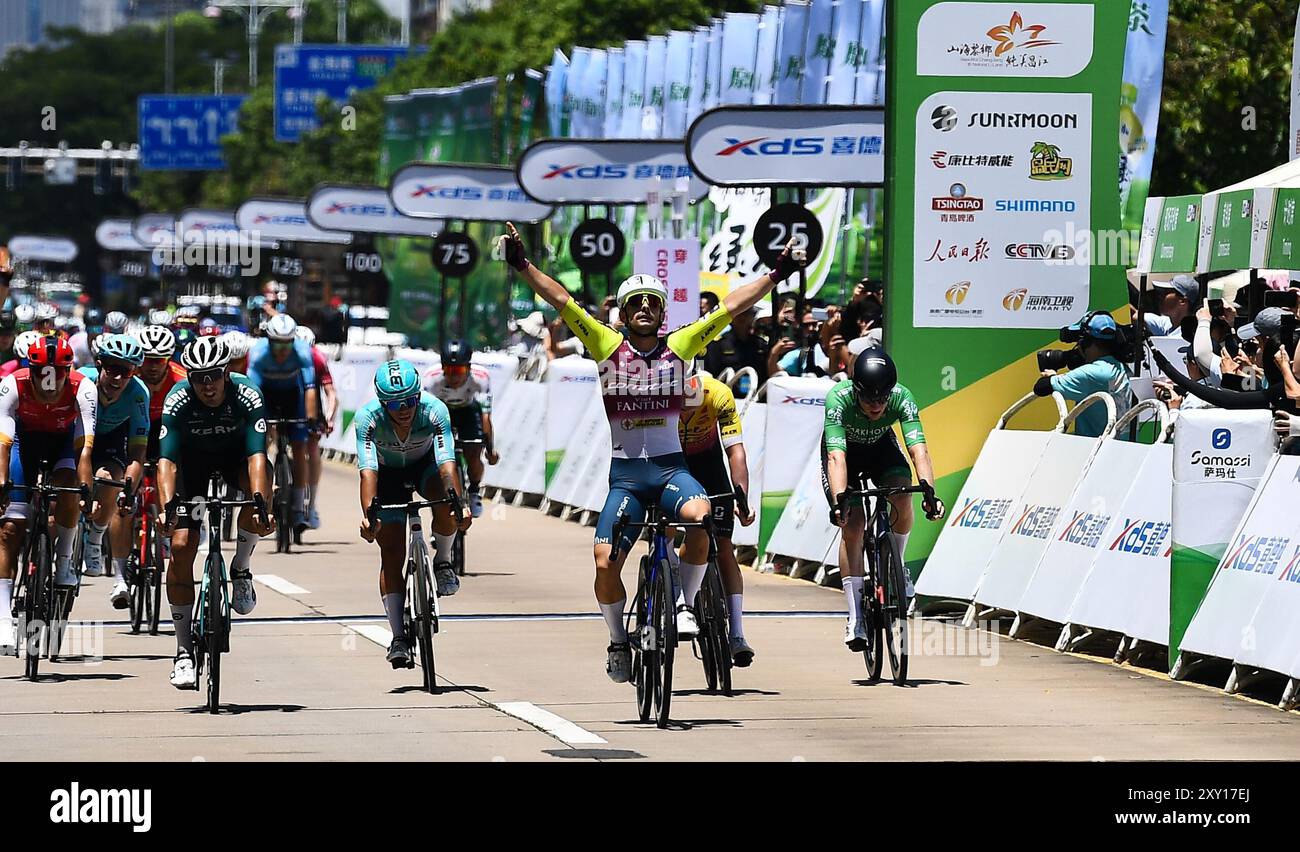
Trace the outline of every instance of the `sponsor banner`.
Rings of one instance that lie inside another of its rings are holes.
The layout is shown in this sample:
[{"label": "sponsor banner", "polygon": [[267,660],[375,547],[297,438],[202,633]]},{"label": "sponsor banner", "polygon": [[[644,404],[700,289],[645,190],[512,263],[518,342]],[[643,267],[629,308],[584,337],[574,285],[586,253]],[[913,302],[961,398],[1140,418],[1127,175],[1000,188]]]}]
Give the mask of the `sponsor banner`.
[{"label": "sponsor banner", "polygon": [[[690,90],[691,58],[693,34],[688,31],[672,31],[667,35],[664,91],[665,95],[662,134],[665,138],[680,139],[684,137],[689,124],[688,109]],[[615,134],[606,134],[607,137],[613,138]]]},{"label": "sponsor banner", "polygon": [[752,13],[733,12],[726,16],[722,44],[719,103],[724,104],[748,104],[752,102],[755,85],[755,65],[758,47],[759,15]]},{"label": "sponsor banner", "polygon": [[418,218],[490,221],[536,222],[550,217],[554,210],[530,199],[518,185],[513,169],[508,167],[422,163],[413,163],[398,169],[391,179],[388,190],[393,205],[402,214]]},{"label": "sponsor banner", "polygon": [[647,59],[647,42],[640,40],[631,40],[625,43],[624,58],[621,126],[616,136],[628,139],[641,138],[642,114],[645,98],[646,65]]},{"label": "sponsor banner", "polygon": [[[587,82],[586,69],[591,57],[590,48],[574,46],[571,61],[566,73],[564,112],[568,128],[568,134],[574,136],[588,136],[588,123],[582,111],[581,101],[586,97],[586,88]],[[431,159],[451,160],[444,156]]]},{"label": "sponsor banner", "polygon": [[[1117,520],[1104,535],[1091,568],[1067,616],[1068,623],[1113,632],[1164,646],[1168,640],[1169,569],[1172,537],[1171,532],[1172,444],[1149,445],[1140,468],[1120,470],[1121,474],[1133,476],[1133,485],[1115,513]],[[1100,470],[1101,458],[1092,470]]]},{"label": "sponsor banner", "polygon": [[876,109],[833,107],[803,108],[753,107],[729,107],[713,110],[699,117],[691,126],[686,143],[687,157],[696,173],[711,184],[729,186],[882,186],[884,177],[884,112]]},{"label": "sponsor banner", "polygon": [[699,318],[699,294],[700,248],[698,239],[679,239],[639,240],[633,246],[633,274],[651,274],[665,284],[668,294],[665,327],[670,330],[679,328]]},{"label": "sponsor banner", "polygon": [[859,39],[862,29],[862,15],[867,6],[867,0],[838,0],[834,16],[834,27],[829,47],[833,54],[830,71],[827,78],[825,104],[855,104],[855,88],[857,81],[857,72],[866,62],[866,53]]},{"label": "sponsor banner", "polygon": [[149,249],[159,245],[170,244],[175,238],[176,220],[174,215],[163,213],[151,213],[139,216],[132,221],[132,233],[136,240]]},{"label": "sponsor banner", "polygon": [[[749,477],[749,491],[747,498],[752,511],[758,514],[760,510],[766,442],[767,403],[754,401],[750,402],[738,401],[740,411]],[[755,522],[746,527],[737,523],[734,528],[733,543],[738,546],[758,547],[760,525],[757,516]]]},{"label": "sponsor banner", "polygon": [[1138,257],[1134,267],[1138,273],[1150,273],[1154,252],[1156,235],[1159,228],[1164,199],[1160,197],[1151,197],[1146,199],[1140,230]]},{"label": "sponsor banner", "polygon": [[603,133],[605,121],[604,112],[606,97],[608,57],[607,51],[600,49],[590,50],[577,97],[574,103],[574,114],[573,119],[576,129],[575,136],[590,138],[597,138]]},{"label": "sponsor banner", "polygon": [[826,85],[831,69],[831,61],[834,51],[833,17],[839,4],[834,0],[811,0],[804,39],[803,72],[800,88],[800,105],[816,105],[826,103]]},{"label": "sponsor banner", "polygon": [[494,427],[494,446],[501,457],[496,466],[485,466],[484,485],[540,496],[545,490],[545,454],[547,399],[547,385],[532,381],[519,381],[512,386],[510,394],[503,401],[501,408],[493,413]]},{"label": "sponsor banner", "polygon": [[688,127],[703,111],[704,95],[707,79],[708,57],[711,45],[711,35],[708,27],[698,27],[693,30],[691,38],[691,60],[685,121]]},{"label": "sponsor banner", "polygon": [[592,396],[600,397],[597,366],[593,360],[574,355],[552,360],[549,364],[545,377],[546,398],[545,402],[546,418],[544,449],[545,469],[545,482],[548,489],[565,455],[574,426],[575,412],[582,412],[589,403]]},{"label": "sponsor banner", "polygon": [[764,454],[763,479],[758,504],[751,495],[750,505],[759,515],[759,551],[765,553],[774,530],[811,457],[815,455],[820,458],[818,449],[824,417],[826,394],[834,384],[830,379],[782,375],[771,378],[767,384],[767,406],[764,441],[766,447],[780,448],[779,452]]},{"label": "sponsor banner", "polygon": [[316,186],[306,203],[307,219],[316,227],[324,230],[429,237],[443,229],[443,222],[405,216],[395,209],[386,191],[383,187],[324,183]]},{"label": "sponsor banner", "polygon": [[637,136],[644,139],[656,139],[661,138],[665,97],[666,59],[667,39],[662,35],[652,35],[647,38],[645,84],[640,125],[640,131]]},{"label": "sponsor banner", "polygon": [[566,80],[569,61],[560,49],[556,48],[553,53],[552,61],[547,70],[544,90],[547,109],[547,120],[550,136],[566,136],[568,131],[565,110],[565,100]]},{"label": "sponsor banner", "polygon": [[997,429],[989,434],[959,495],[949,505],[949,512],[934,547],[916,584],[916,594],[965,601],[972,600],[990,557],[1015,519],[1011,510],[1018,505],[1053,433],[1040,431],[1016,431]]},{"label": "sponsor banner", "polygon": [[95,235],[97,244],[106,251],[147,251],[151,247],[137,240],[134,234],[132,219],[105,219],[96,228]]},{"label": "sponsor banner", "polygon": [[582,475],[594,455],[601,453],[605,454],[607,465],[610,456],[609,427],[602,397],[598,392],[587,395],[584,407],[570,410],[564,413],[564,427],[567,440],[563,455],[547,482],[545,494],[548,499],[565,506],[579,507],[578,492],[585,485]]},{"label": "sponsor banner", "polygon": [[624,92],[623,87],[625,58],[623,48],[609,48],[607,58],[607,74],[605,86],[605,99],[602,131],[599,135],[604,138],[618,138],[623,118],[623,102]]},{"label": "sponsor banner", "polygon": [[921,76],[1014,77],[1030,79],[1075,77],[1087,67],[1093,59],[1094,10],[1091,4],[1053,3],[940,2],[932,5],[921,14],[916,33],[918,47],[916,73]]},{"label": "sponsor banner", "polygon": [[1273,210],[1271,215],[1265,261],[1261,266],[1266,268],[1287,269],[1300,268],[1300,219],[1297,215],[1297,206],[1300,201],[1300,188],[1277,188],[1274,192]]},{"label": "sponsor banner", "polygon": [[1173,666],[1185,632],[1192,619],[1273,454],[1272,412],[1199,409],[1181,412],[1175,423],[1173,444],[1172,547],[1170,574],[1169,663]]},{"label": "sponsor banner", "polygon": [[1113,439],[1104,441],[1061,515],[1018,606],[1019,611],[1057,623],[1067,624],[1073,602],[1084,583],[1096,558],[1115,538],[1130,534],[1121,530],[1127,521],[1121,516],[1120,509],[1134,482],[1134,472],[1141,468],[1152,446]]},{"label": "sponsor banner", "polygon": [[330,367],[339,401],[340,420],[338,426],[331,435],[322,439],[322,446],[355,455],[357,450],[355,423],[355,415],[366,403],[375,398],[373,381],[376,368],[388,359],[388,349],[384,347],[354,346],[349,345],[344,349],[344,357],[340,360],[331,362]]},{"label": "sponsor banner", "polygon": [[826,564],[838,564],[839,529],[830,523],[829,508],[823,489],[820,448],[816,446],[806,459],[794,490],[778,519],[765,548],[766,554],[790,557]]},{"label": "sponsor banner", "polygon": [[1076,319],[1087,308],[1091,267],[1076,256],[1081,248],[1066,238],[1090,218],[1091,94],[939,92],[924,101],[916,112],[915,209],[916,230],[912,247],[915,269],[913,322],[917,327],[1058,328]]},{"label": "sponsor banner", "polygon": [[[1210,584],[1183,637],[1180,650],[1288,673],[1297,651],[1295,637],[1285,622],[1296,622],[1294,607],[1289,613],[1279,606],[1296,605],[1294,590],[1300,577],[1300,516],[1295,511],[1298,457],[1274,455],[1212,575]],[[1259,632],[1261,621],[1272,628],[1264,636]],[[1275,619],[1280,613],[1285,619],[1279,624]],[[1277,648],[1278,639],[1288,643]]]},{"label": "sponsor banner", "polygon": [[1053,432],[1023,493],[1011,510],[1004,536],[990,557],[974,599],[980,604],[1016,612],[1033,573],[1049,543],[1059,536],[1068,520],[1064,512],[1101,443],[1098,439]]},{"label": "sponsor banner", "polygon": [[515,375],[520,363],[516,356],[494,351],[477,351],[473,353],[471,361],[473,365],[483,368],[489,375],[492,402],[494,407],[502,401],[513,385]]},{"label": "sponsor banner", "polygon": [[1135,0],[1130,8],[1121,93],[1119,146],[1121,214],[1123,227],[1128,231],[1138,227],[1149,187],[1154,157],[1162,90],[1164,58],[1168,16],[1168,0]]},{"label": "sponsor banner", "polygon": [[75,242],[65,237],[41,235],[25,235],[17,234],[9,238],[7,245],[10,255],[15,259],[59,263],[72,263],[78,255],[78,248]]},{"label": "sponsor banner", "polygon": [[783,5],[783,23],[778,41],[776,71],[773,103],[781,105],[795,105],[800,103],[800,91],[805,72],[804,41],[808,26],[809,6],[806,0],[787,0]]},{"label": "sponsor banner", "polygon": [[307,218],[305,203],[298,199],[250,198],[237,209],[235,216],[238,225],[242,230],[259,232],[262,237],[271,239],[320,243],[347,244],[352,240],[350,233],[326,231],[314,226]]},{"label": "sponsor banner", "polygon": [[533,200],[542,204],[644,204],[649,191],[670,192],[679,178],[689,178],[689,198],[696,202],[708,194],[708,186],[691,172],[681,140],[633,141],[598,140],[541,140],[523,151],[516,168],[519,186]]},{"label": "sponsor banner", "polygon": [[702,108],[706,111],[716,108],[720,103],[721,72],[722,62],[722,50],[725,32],[725,19],[714,18],[709,29],[710,35],[710,44],[705,74],[705,85],[702,103]]},{"label": "sponsor banner", "polygon": [[855,89],[853,103],[857,104],[877,106],[883,104],[884,69],[882,48],[883,44],[885,0],[866,0],[866,5],[862,16],[860,34],[858,40],[863,52],[862,61],[858,64],[855,74]]},{"label": "sponsor banner", "polygon": [[181,211],[177,219],[176,225],[183,243],[237,241],[241,241],[239,227],[236,223],[234,211],[189,208]]},{"label": "sponsor banner", "polygon": [[1197,271],[1228,271],[1250,268],[1250,259],[1253,225],[1254,191],[1247,189],[1216,194],[1214,214],[1210,221],[1211,233],[1208,243],[1202,243],[1201,248],[1207,254],[1198,258]]},{"label": "sponsor banner", "polygon": [[1148,271],[1158,273],[1188,273],[1196,271],[1203,204],[1202,196],[1196,195],[1160,198],[1159,216],[1153,235],[1150,264]]},{"label": "sponsor banner", "polygon": [[764,7],[759,21],[757,46],[754,66],[755,86],[752,103],[756,105],[767,105],[773,102],[775,81],[778,75],[777,51],[782,19],[782,7],[769,5]]}]

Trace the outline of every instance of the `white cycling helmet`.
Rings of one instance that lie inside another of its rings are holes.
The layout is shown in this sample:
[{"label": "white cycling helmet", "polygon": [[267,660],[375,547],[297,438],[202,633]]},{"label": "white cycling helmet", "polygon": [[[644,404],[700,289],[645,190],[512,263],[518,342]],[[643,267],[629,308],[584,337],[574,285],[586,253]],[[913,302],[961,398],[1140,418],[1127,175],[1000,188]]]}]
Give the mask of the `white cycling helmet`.
[{"label": "white cycling helmet", "polygon": [[197,338],[187,345],[182,355],[182,365],[191,371],[199,371],[224,367],[230,360],[229,348],[220,336],[206,336]]},{"label": "white cycling helmet", "polygon": [[287,314],[282,313],[270,318],[264,325],[265,336],[272,340],[283,341],[291,341],[295,339],[298,326],[295,320]]},{"label": "white cycling helmet", "polygon": [[245,357],[251,349],[252,342],[248,335],[243,332],[236,330],[231,330],[219,336],[226,344],[229,351],[231,360],[236,360]]},{"label": "white cycling helmet", "polygon": [[170,358],[175,350],[175,336],[171,330],[164,325],[155,324],[148,326],[139,333],[138,337],[146,357],[163,357]]},{"label": "white cycling helmet", "polygon": [[650,295],[660,300],[662,304],[666,306],[668,298],[667,290],[664,284],[656,277],[646,274],[636,274],[622,281],[617,291],[617,304],[621,309],[629,299],[639,295]]},{"label": "white cycling helmet", "polygon": [[16,322],[25,324],[33,322],[35,318],[35,309],[33,305],[29,303],[25,303],[17,306],[14,311]]},{"label": "white cycling helmet", "polygon": [[149,312],[149,321],[151,325],[168,326],[172,323],[172,316],[170,312],[164,309],[159,309]]},{"label": "white cycling helmet", "polygon": [[125,333],[128,323],[128,319],[126,315],[119,311],[112,311],[104,318],[104,328],[105,332],[113,334],[121,334]]},{"label": "white cycling helmet", "polygon": [[305,342],[310,346],[314,346],[316,339],[314,332],[310,327],[303,325],[299,325],[296,330],[296,336]]},{"label": "white cycling helmet", "polygon": [[20,333],[15,339],[14,350],[16,357],[24,359],[28,357],[28,352],[32,344],[42,339],[44,335],[32,330]]},{"label": "white cycling helmet", "polygon": [[54,305],[47,303],[41,303],[35,307],[34,317],[37,322],[48,321],[54,321],[59,315],[59,311]]}]

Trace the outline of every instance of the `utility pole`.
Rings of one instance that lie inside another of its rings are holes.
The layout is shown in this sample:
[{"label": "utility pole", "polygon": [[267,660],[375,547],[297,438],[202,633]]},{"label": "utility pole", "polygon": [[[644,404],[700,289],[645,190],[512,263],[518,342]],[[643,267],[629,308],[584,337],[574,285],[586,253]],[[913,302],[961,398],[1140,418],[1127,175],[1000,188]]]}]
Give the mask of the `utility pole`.
[{"label": "utility pole", "polygon": [[174,0],[167,0],[165,8],[165,23],[164,92],[170,95],[174,90],[174,27],[173,23],[174,11]]}]

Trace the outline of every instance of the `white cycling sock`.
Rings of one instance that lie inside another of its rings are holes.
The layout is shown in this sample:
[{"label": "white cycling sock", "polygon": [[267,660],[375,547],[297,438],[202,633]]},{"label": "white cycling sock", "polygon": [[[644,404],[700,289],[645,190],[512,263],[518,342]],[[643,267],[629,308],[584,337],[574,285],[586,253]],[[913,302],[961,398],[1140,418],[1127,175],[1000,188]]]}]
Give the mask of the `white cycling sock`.
[{"label": "white cycling sock", "polygon": [[113,562],[114,570],[119,578],[124,580],[125,576],[127,561],[128,561],[126,557],[114,557]]},{"label": "white cycling sock", "polygon": [[234,557],[231,562],[231,573],[241,573],[249,568],[251,557],[259,538],[255,533],[239,528],[237,534],[237,539]]},{"label": "white cycling sock", "polygon": [[402,636],[404,631],[404,600],[405,596],[401,593],[390,593],[382,596],[382,602],[389,622],[390,630],[395,637]]},{"label": "white cycling sock", "polygon": [[[907,568],[905,558],[906,548],[910,533],[900,533],[894,532],[893,536],[896,546],[896,555],[899,564],[902,568],[906,585],[910,588],[912,584],[910,572]],[[903,590],[910,595],[909,589]]]},{"label": "white cycling sock", "polygon": [[12,592],[14,581],[13,579],[0,579],[0,618],[9,618],[12,605]]},{"label": "white cycling sock", "polygon": [[626,643],[628,638],[624,621],[624,610],[627,599],[623,599],[611,604],[599,603],[599,607],[606,622],[612,643]]},{"label": "white cycling sock", "polygon": [[848,617],[855,622],[861,618],[860,603],[865,581],[863,576],[848,576],[841,579],[842,586],[848,605]]},{"label": "white cycling sock", "polygon": [[76,529],[75,526],[71,528],[56,524],[56,554],[59,560],[64,561],[70,560],[74,546]]},{"label": "white cycling sock", "polygon": [[178,651],[185,651],[193,655],[193,639],[191,632],[192,611],[190,605],[174,605],[170,605],[177,642]]},{"label": "white cycling sock", "polygon": [[679,572],[682,583],[682,591],[685,601],[688,606],[694,607],[695,598],[702,584],[706,569],[706,565],[689,563],[683,560],[679,564]]},{"label": "white cycling sock", "polygon": [[305,504],[304,500],[305,490],[303,486],[294,486],[291,491],[291,507],[293,512],[301,512]]},{"label": "white cycling sock", "polygon": [[451,553],[456,534],[454,533],[445,535],[434,531],[433,536],[435,548],[435,562],[442,563],[451,561]]},{"label": "white cycling sock", "polygon": [[743,594],[733,594],[728,597],[730,630],[733,637],[743,637]]}]

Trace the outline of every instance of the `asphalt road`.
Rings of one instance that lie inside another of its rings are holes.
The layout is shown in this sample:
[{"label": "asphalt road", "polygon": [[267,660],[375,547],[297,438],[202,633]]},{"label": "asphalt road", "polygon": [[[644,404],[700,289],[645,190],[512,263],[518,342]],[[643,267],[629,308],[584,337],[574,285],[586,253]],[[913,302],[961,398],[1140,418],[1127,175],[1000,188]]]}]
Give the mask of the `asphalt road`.
[{"label": "asphalt road", "polygon": [[753,667],[735,672],[735,696],[708,695],[699,663],[679,656],[671,729],[637,723],[632,686],[611,684],[604,672],[606,629],[595,612],[590,561],[591,529],[525,509],[491,505],[470,533],[470,572],[457,596],[443,601],[444,626],[436,641],[441,694],[421,692],[418,670],[393,671],[383,659],[388,636],[377,591],[377,550],[357,537],[356,475],[349,467],[328,464],[319,507],[325,524],[294,554],[277,555],[267,540],[253,558],[260,602],[252,616],[237,619],[223,671],[224,713],[214,717],[201,710],[202,692],[178,692],[167,683],[175,644],[171,635],[133,636],[107,600],[109,578],[87,580],[73,617],[86,623],[71,631],[60,663],[46,664],[38,684],[21,679],[21,660],[0,658],[0,753],[8,760],[672,760],[965,760],[1300,759],[1300,718],[1255,702],[934,620],[913,623],[912,686],[865,683],[861,657],[843,648],[842,594],[804,581],[746,572],[746,634],[758,653]]}]

